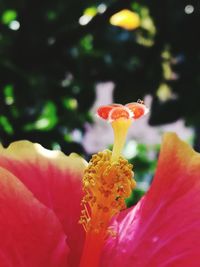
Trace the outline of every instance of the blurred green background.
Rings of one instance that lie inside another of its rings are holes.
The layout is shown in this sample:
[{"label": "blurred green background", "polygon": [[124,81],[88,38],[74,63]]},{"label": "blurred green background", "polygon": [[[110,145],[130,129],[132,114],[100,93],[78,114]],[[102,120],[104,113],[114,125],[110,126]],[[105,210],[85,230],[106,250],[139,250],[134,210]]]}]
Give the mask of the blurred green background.
[{"label": "blurred green background", "polygon": [[[200,150],[200,48],[200,2],[196,0],[137,1],[129,0],[90,1],[64,0],[51,1],[23,0],[0,0],[0,140],[5,147],[14,140],[25,139],[40,143],[47,148],[54,149],[60,149],[68,154],[73,151],[82,154],[88,159],[97,148],[92,138],[102,142],[102,147],[109,146],[112,142],[112,138],[107,140],[106,131],[103,135],[94,130],[106,124],[98,121],[93,115],[95,103],[106,104],[112,101],[124,104],[146,97],[150,99],[151,111],[143,127],[139,125],[137,129],[138,138],[131,134],[129,140],[130,146],[125,148],[125,154],[129,155],[129,159],[134,162],[137,180],[143,184],[142,189],[146,188],[145,182],[149,183],[154,170],[162,132],[169,129],[162,125],[173,123],[171,129],[175,127],[178,133],[189,131],[185,138],[190,141],[194,140],[195,149]],[[140,26],[128,31],[122,27],[111,25],[110,16],[124,9],[128,9],[139,15]],[[145,138],[150,139],[154,136],[154,141],[147,143]],[[185,124],[193,129],[185,128]]]}]

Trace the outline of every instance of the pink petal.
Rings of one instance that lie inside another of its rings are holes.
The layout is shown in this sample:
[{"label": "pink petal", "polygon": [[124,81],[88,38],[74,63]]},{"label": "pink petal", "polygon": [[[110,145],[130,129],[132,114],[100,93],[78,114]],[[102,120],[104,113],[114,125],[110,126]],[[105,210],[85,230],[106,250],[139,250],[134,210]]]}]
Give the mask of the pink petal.
[{"label": "pink petal", "polygon": [[54,211],[60,221],[67,236],[67,242],[70,248],[69,258],[70,266],[77,266],[80,256],[83,244],[85,234],[81,225],[78,224],[81,209],[80,204],[82,196],[81,180],[84,168],[85,168],[86,164],[82,158],[75,155],[66,156],[62,153],[57,151],[50,151],[37,144],[33,144],[27,141],[20,141],[11,144],[7,149],[0,148],[0,165],[11,172],[23,182],[39,201]]},{"label": "pink petal", "polygon": [[0,168],[0,250],[0,267],[42,267],[46,266],[51,267],[67,267],[67,261],[68,249],[66,245],[66,237],[58,220],[54,213],[43,205],[37,200],[36,200],[32,194],[18,179],[5,169]]},{"label": "pink petal", "polygon": [[164,139],[159,159],[157,171],[152,185],[149,191],[146,195],[135,207],[123,212],[116,217],[112,224],[113,229],[118,235],[114,238],[110,237],[105,246],[102,257],[102,267],[121,267],[123,266],[130,267],[198,267],[200,262],[200,155],[192,150],[188,145],[178,139],[175,134],[167,134]]}]

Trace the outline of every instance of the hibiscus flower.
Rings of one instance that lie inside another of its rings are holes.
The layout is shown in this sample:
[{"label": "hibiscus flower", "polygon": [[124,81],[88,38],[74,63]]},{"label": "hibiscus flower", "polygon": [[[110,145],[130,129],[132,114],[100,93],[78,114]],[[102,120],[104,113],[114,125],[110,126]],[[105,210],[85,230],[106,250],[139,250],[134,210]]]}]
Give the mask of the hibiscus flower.
[{"label": "hibiscus flower", "polygon": [[47,150],[39,145],[26,141],[13,142],[8,148],[0,147],[0,267],[7,267],[112,267],[169,267],[195,267],[199,266],[200,258],[199,248],[200,243],[200,156],[174,134],[165,134],[154,179],[149,191],[134,208],[125,209],[125,199],[135,185],[132,175],[132,166],[120,155],[131,120],[138,118],[144,114],[146,110],[142,103],[131,103],[131,105],[124,106],[118,105],[100,108],[97,113],[103,118],[110,120],[114,129],[115,139],[113,151],[105,151],[94,156],[89,164],[80,157],[74,154],[67,156],[60,152]]}]

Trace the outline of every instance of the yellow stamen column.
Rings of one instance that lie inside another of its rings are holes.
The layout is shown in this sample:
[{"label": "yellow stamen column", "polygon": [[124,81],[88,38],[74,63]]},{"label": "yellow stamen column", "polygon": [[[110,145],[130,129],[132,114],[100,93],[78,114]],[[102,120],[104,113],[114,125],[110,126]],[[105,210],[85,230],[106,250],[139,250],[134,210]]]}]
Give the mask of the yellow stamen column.
[{"label": "yellow stamen column", "polygon": [[114,121],[113,121],[111,125],[112,125],[114,133],[114,142],[112,154],[112,159],[111,157],[112,162],[117,161],[120,156],[125,143],[129,127],[130,127],[131,123],[131,119],[119,119]]},{"label": "yellow stamen column", "polygon": [[129,119],[120,118],[112,122],[112,126],[114,131],[114,142],[113,151],[111,152],[107,150],[94,155],[89,163],[88,167],[85,171],[83,179],[83,190],[85,194],[82,201],[83,208],[82,215],[80,219],[80,222],[83,226],[86,232],[86,238],[80,265],[80,267],[98,267],[103,246],[106,238],[108,237],[109,233],[108,229],[110,220],[120,211],[126,208],[125,199],[130,196],[132,189],[137,185],[133,179],[132,165],[120,155],[125,142],[128,130],[131,124],[131,120]]}]

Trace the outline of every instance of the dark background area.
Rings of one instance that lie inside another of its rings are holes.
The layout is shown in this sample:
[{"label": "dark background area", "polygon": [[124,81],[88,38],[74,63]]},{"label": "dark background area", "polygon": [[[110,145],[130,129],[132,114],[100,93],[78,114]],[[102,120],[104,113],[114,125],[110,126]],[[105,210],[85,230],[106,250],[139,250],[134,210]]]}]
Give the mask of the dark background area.
[{"label": "dark background area", "polygon": [[[93,122],[89,111],[94,101],[95,93],[95,87],[99,82],[108,81],[113,81],[115,85],[114,101],[124,104],[142,98],[149,93],[153,98],[152,112],[149,123],[154,126],[175,121],[180,118],[184,118],[187,124],[195,128],[195,147],[200,151],[200,74],[200,2],[196,0],[136,1],[125,0],[115,1],[95,1],[59,0],[55,1],[19,0],[15,1],[3,0],[0,3],[0,141],[6,146],[14,140],[25,139],[40,143],[47,148],[51,149],[58,146],[67,154],[74,151],[82,154],[86,154],[81,144],[72,140],[70,134],[73,129],[77,129],[81,132],[85,132],[84,122]],[[111,25],[108,20],[113,14],[125,8],[133,11],[140,16],[141,24],[138,28],[130,31]],[[85,25],[80,25],[80,18],[89,14],[94,17]]]}]

